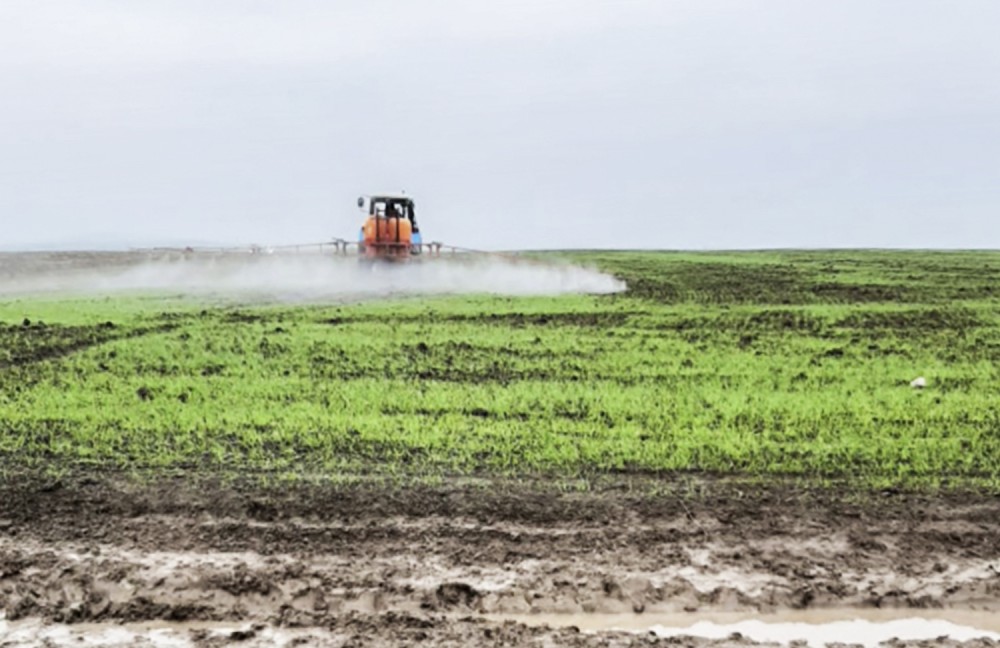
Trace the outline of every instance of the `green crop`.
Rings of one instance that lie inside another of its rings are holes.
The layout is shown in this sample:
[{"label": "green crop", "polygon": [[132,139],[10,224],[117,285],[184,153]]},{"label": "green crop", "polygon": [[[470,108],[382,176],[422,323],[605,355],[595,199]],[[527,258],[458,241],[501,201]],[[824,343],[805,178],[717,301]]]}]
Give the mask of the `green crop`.
[{"label": "green crop", "polygon": [[[616,273],[630,288],[620,295],[516,298],[484,296],[398,299],[354,305],[221,307],[156,297],[89,300],[25,300],[0,302],[0,457],[6,466],[38,468],[264,471],[302,475],[574,475],[708,473],[740,476],[851,480],[882,484],[1000,484],[1000,253],[865,252],[655,253],[576,253],[569,258]],[[918,375],[930,381],[924,391],[909,388]]]}]

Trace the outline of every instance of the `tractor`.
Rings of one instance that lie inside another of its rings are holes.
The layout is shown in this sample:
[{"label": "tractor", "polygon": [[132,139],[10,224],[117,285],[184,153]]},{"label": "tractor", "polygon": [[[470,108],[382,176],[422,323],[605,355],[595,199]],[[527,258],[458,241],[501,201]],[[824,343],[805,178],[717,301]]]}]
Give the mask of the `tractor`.
[{"label": "tractor", "polygon": [[403,195],[374,195],[359,197],[357,203],[365,218],[358,237],[358,250],[362,259],[396,262],[402,262],[422,253],[422,239],[415,215],[415,207],[412,199]]}]

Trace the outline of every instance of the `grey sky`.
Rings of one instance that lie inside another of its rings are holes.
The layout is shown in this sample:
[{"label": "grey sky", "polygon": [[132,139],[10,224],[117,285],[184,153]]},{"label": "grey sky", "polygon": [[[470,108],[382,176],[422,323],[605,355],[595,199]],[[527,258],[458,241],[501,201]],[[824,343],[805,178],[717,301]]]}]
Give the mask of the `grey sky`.
[{"label": "grey sky", "polygon": [[282,243],[352,236],[358,227],[357,194],[405,188],[415,199],[428,238],[475,247],[634,247],[679,248],[891,246],[896,247],[1000,247],[1000,3],[995,0],[683,0],[330,1],[326,0],[0,0],[0,247],[191,242]]}]

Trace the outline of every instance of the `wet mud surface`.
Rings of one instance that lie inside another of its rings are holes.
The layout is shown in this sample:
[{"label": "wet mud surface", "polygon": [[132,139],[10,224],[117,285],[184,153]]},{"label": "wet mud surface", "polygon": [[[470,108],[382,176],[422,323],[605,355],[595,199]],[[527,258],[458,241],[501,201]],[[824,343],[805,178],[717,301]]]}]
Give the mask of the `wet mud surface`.
[{"label": "wet mud surface", "polygon": [[[773,613],[788,610],[835,608],[979,611],[1000,614],[1000,498],[984,495],[870,495],[862,501],[833,494],[727,487],[692,495],[681,488],[659,495],[637,495],[626,490],[563,494],[514,485],[471,485],[398,489],[382,487],[252,487],[182,480],[148,483],[71,478],[56,482],[10,481],[0,489],[0,604],[7,635],[29,643],[62,645],[58,636],[44,639],[45,628],[87,628],[87,624],[139,624],[146,634],[120,635],[121,645],[148,644],[156,623],[170,623],[174,645],[494,645],[755,645],[744,638],[701,640],[612,631],[593,632],[504,621],[502,615],[645,615],[717,612]],[[998,645],[985,640],[963,645]]]}]

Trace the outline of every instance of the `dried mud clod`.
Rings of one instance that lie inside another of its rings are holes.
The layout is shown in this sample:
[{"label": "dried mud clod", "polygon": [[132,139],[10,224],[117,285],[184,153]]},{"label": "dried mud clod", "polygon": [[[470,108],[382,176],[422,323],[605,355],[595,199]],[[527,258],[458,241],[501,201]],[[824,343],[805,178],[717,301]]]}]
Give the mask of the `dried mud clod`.
[{"label": "dried mud clod", "polygon": [[479,592],[469,584],[463,583],[443,583],[435,590],[435,598],[439,607],[448,608],[459,606],[467,608],[471,608],[480,600],[481,596]]}]

